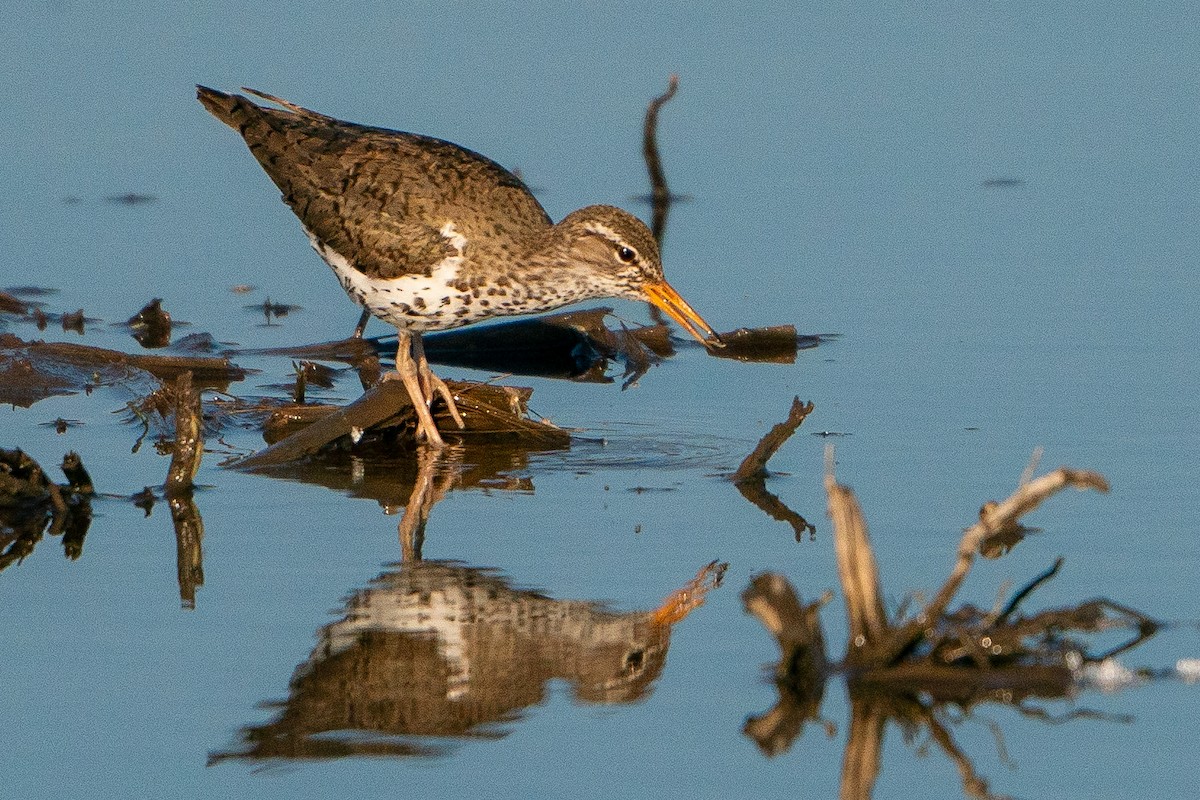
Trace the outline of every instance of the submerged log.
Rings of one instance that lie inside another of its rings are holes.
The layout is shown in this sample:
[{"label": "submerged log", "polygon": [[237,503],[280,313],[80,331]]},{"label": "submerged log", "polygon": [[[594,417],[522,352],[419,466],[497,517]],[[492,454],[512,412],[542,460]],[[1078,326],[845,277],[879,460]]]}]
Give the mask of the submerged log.
[{"label": "submerged log", "polygon": [[12,334],[0,334],[0,357],[4,360],[15,359],[28,360],[41,372],[45,365],[62,365],[89,373],[103,366],[126,366],[143,370],[164,381],[173,381],[186,372],[192,372],[194,383],[199,386],[216,387],[244,379],[250,371],[236,366],[227,359],[170,355],[132,354],[82,344],[44,341],[27,342]]}]

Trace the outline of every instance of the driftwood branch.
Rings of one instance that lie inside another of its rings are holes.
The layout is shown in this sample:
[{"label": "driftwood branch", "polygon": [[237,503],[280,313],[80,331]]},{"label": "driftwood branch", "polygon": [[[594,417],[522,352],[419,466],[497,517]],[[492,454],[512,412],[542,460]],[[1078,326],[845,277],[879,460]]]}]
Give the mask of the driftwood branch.
[{"label": "driftwood branch", "polygon": [[[862,513],[851,490],[835,482],[832,448],[827,449],[826,484],[840,579],[846,602],[851,636],[844,663],[830,669],[846,672],[852,717],[842,770],[841,798],[869,798],[881,767],[882,737],[888,720],[896,721],[910,738],[923,729],[959,770],[963,792],[971,798],[998,800],[966,754],[957,746],[945,722],[948,704],[967,711],[978,702],[1003,702],[1024,713],[1026,697],[1062,698],[1069,693],[1077,678],[1067,653],[1080,653],[1085,662],[1099,661],[1137,646],[1156,631],[1160,624],[1133,609],[1102,599],[1019,617],[1016,609],[1029,595],[1057,573],[1061,559],[1014,594],[1011,600],[986,613],[968,604],[947,614],[947,607],[964,580],[982,543],[1017,525],[1021,517],[1064,488],[1108,490],[1108,484],[1098,473],[1062,468],[1036,479],[1028,473],[1010,498],[983,506],[977,522],[963,534],[949,578],[933,600],[911,619],[899,625],[888,622],[882,602],[879,575]],[[804,687],[825,678],[819,663],[806,669],[796,668],[810,662],[820,629],[815,607],[802,607],[785,579],[775,574],[757,577],[743,595],[746,606],[780,643],[781,659],[775,670],[780,700],[770,712],[747,720],[744,730],[769,756],[787,749],[808,720],[818,718]],[[1133,639],[1097,655],[1071,635],[1106,632],[1118,627],[1136,630]]]},{"label": "driftwood branch", "polygon": [[815,536],[815,528],[802,516],[792,510],[777,497],[766,489],[765,479],[768,475],[767,464],[777,451],[794,433],[814,408],[813,403],[802,403],[797,396],[793,401],[787,420],[774,426],[760,440],[754,449],[742,462],[738,468],[730,477],[741,494],[749,501],[773,519],[787,523],[792,527],[797,542],[802,541],[806,535],[810,537]]},{"label": "driftwood branch", "polygon": [[797,396],[793,401],[788,417],[785,421],[774,426],[761,439],[753,451],[745,458],[730,478],[736,483],[764,479],[767,475],[766,465],[783,444],[790,438],[815,407],[812,402],[802,403]]},{"label": "driftwood branch", "polygon": [[1017,524],[1021,517],[1037,508],[1049,497],[1067,488],[1105,492],[1109,491],[1109,484],[1103,476],[1094,472],[1061,467],[1055,471],[1022,483],[1010,497],[1000,503],[987,505],[980,513],[980,519],[965,532],[959,544],[955,563],[948,579],[932,600],[912,619],[897,628],[883,656],[885,661],[889,661],[906,650],[922,637],[924,630],[941,616],[967,576],[982,542]]}]

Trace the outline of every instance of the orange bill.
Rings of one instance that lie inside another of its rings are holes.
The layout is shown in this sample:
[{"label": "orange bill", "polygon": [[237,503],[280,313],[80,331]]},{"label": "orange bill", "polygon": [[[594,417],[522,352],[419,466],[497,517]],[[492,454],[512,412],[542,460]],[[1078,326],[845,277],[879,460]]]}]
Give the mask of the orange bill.
[{"label": "orange bill", "polygon": [[659,283],[647,284],[643,288],[649,302],[663,311],[692,335],[707,347],[720,347],[724,346],[717,334],[689,304],[665,280]]}]

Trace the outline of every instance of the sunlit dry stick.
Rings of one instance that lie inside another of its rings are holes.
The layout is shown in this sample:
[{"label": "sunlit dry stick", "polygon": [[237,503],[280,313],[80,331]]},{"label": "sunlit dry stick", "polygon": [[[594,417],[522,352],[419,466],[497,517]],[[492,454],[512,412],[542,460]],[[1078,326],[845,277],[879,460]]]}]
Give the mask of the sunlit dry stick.
[{"label": "sunlit dry stick", "polygon": [[1068,487],[1084,490],[1109,491],[1109,484],[1100,473],[1063,467],[1022,484],[1010,497],[1000,503],[987,505],[980,511],[980,520],[966,530],[959,544],[956,561],[949,577],[939,592],[916,617],[898,628],[885,654],[884,663],[905,650],[921,635],[924,629],[936,623],[956,593],[970,570],[981,543],[1006,527],[1016,525],[1021,517],[1037,508],[1047,498]]},{"label": "sunlit dry stick", "polygon": [[865,520],[852,490],[837,483],[833,470],[833,445],[828,445],[826,449],[827,469],[825,481],[840,581],[842,585],[849,623],[849,643],[846,657],[849,662],[875,661],[871,654],[889,631],[889,627],[882,601],[878,568],[870,543]]}]

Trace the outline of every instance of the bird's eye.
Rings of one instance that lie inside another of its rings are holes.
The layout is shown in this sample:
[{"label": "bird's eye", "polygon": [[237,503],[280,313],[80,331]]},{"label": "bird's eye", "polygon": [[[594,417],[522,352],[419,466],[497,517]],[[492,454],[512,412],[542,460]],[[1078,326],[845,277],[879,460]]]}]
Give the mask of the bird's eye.
[{"label": "bird's eye", "polygon": [[636,251],[629,247],[625,246],[620,246],[617,250],[617,256],[621,262],[629,264],[636,262],[638,257]]}]

